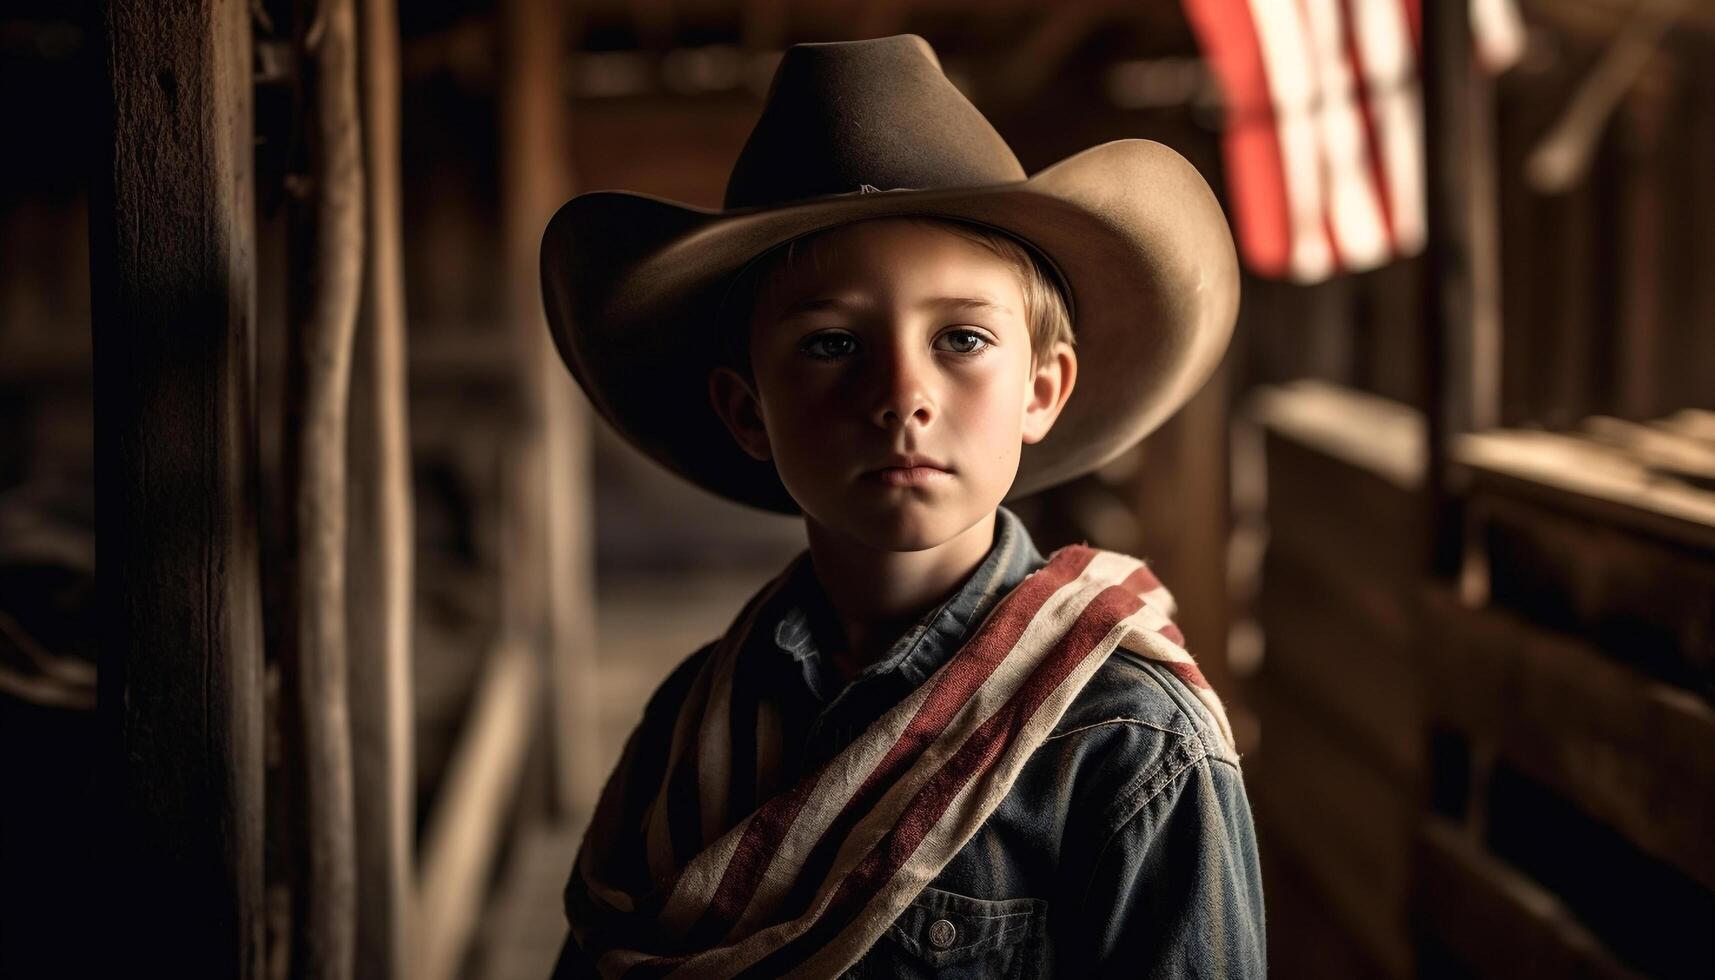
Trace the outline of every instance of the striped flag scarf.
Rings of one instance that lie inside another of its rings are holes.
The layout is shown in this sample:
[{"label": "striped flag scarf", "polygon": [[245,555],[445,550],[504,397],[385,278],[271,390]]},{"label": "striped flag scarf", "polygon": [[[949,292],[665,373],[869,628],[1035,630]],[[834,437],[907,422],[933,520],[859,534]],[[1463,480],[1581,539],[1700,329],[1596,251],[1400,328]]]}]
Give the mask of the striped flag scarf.
[{"label": "striped flag scarf", "polygon": [[[634,738],[608,780],[573,871],[610,928],[573,920],[574,935],[603,977],[833,976],[856,961],[965,844],[1005,796],[1021,768],[1107,657],[1119,646],[1168,667],[1199,698],[1230,747],[1233,740],[1223,707],[1182,645],[1171,596],[1139,559],[1085,546],[1064,547],[1002,599],[962,647],[916,689],[830,760],[777,789],[779,712],[742,682],[741,654],[758,615],[788,576],[785,572],[753,597],[701,666],[680,709],[665,756],[645,770]],[[628,793],[649,794],[641,825],[620,815],[639,812]]]}]

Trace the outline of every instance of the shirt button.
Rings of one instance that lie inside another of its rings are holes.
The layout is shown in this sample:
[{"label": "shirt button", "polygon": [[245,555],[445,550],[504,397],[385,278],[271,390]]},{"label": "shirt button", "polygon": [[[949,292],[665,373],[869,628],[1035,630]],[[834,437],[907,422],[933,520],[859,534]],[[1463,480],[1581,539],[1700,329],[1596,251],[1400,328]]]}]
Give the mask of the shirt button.
[{"label": "shirt button", "polygon": [[955,925],[947,919],[938,919],[929,927],[929,938],[931,945],[937,949],[945,950],[954,944],[957,933]]}]

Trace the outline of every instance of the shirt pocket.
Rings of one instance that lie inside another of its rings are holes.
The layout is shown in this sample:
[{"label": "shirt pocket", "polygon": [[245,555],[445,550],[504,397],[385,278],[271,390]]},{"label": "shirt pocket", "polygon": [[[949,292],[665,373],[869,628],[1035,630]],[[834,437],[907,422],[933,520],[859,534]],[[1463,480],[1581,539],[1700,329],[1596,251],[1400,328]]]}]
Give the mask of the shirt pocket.
[{"label": "shirt pocket", "polygon": [[1046,901],[1032,898],[986,900],[926,887],[855,967],[850,976],[915,978],[1033,978],[1047,975]]}]

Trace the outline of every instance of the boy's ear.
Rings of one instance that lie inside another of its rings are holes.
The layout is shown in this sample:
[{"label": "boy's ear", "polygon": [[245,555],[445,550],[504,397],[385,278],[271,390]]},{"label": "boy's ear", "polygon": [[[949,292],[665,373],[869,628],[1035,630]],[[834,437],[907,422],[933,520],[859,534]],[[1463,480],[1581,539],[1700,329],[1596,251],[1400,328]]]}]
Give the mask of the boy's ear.
[{"label": "boy's ear", "polygon": [[751,384],[731,368],[719,367],[712,369],[709,376],[709,396],[714,410],[742,449],[753,458],[761,461],[771,459],[771,449],[766,430],[761,417],[760,402]]},{"label": "boy's ear", "polygon": [[1077,359],[1073,346],[1063,341],[1057,341],[1049,355],[1033,368],[1029,400],[1025,404],[1022,440],[1026,445],[1040,442],[1049,433],[1075,386],[1077,374]]}]

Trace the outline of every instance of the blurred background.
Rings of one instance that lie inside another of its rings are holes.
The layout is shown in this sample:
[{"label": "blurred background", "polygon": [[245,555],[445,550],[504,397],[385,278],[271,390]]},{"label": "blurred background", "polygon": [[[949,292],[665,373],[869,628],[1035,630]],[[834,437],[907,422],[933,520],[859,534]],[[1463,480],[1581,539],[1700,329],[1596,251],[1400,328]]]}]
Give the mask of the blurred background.
[{"label": "blurred background", "polygon": [[645,460],[592,417],[546,341],[535,256],[545,219],[572,193],[617,187],[714,208],[785,44],[917,32],[1032,172],[1104,140],[1159,139],[1192,160],[1224,202],[1246,269],[1235,341],[1216,375],[1168,425],[1099,473],[1014,504],[1044,551],[1079,540],[1148,557],[1178,597],[1189,647],[1232,711],[1262,847],[1272,970],[1281,977],[1715,976],[1715,84],[1715,13],[1696,0],[1415,1],[628,0],[185,0],[176,4],[0,1],[0,454],[0,976],[90,976],[117,955],[208,976],[545,977],[565,933],[558,899],[589,809],[649,691],[804,545],[798,524],[708,497]]}]

